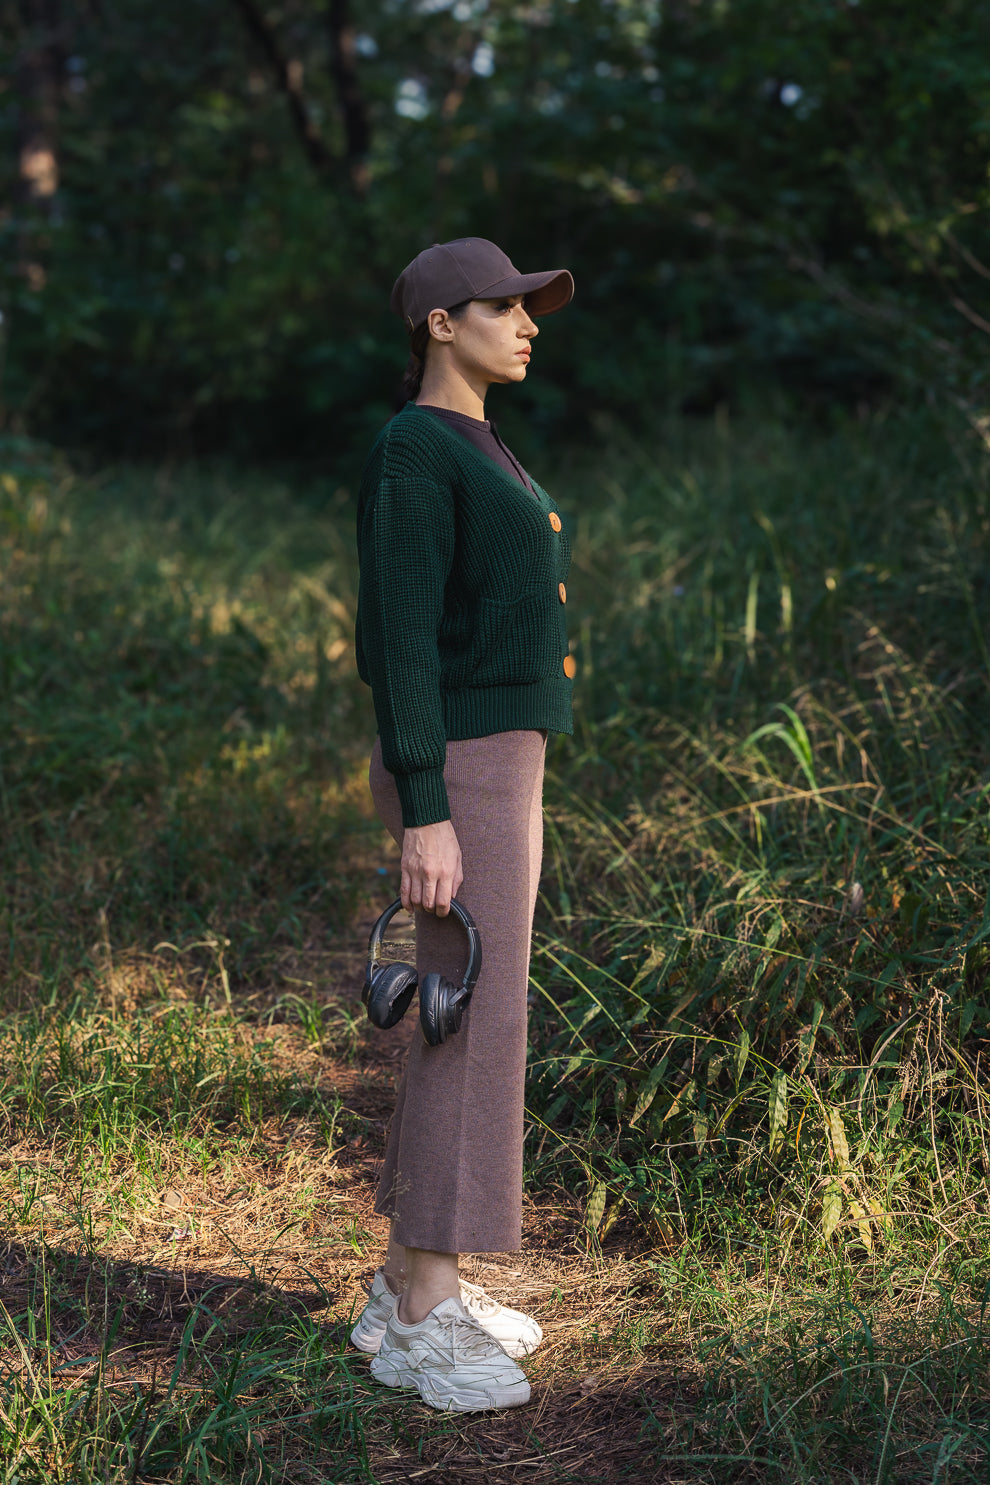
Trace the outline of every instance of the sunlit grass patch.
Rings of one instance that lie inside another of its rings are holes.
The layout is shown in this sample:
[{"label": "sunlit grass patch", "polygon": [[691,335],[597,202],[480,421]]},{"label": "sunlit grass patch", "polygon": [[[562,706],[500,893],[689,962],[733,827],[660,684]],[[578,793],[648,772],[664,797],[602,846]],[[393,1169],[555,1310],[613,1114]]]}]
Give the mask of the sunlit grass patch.
[{"label": "sunlit grass patch", "polygon": [[3,949],[8,975],[73,973],[96,941],[109,938],[118,950],[213,936],[230,939],[227,968],[244,975],[278,946],[344,927],[366,886],[368,845],[377,835],[361,774],[368,747],[351,647],[356,574],[350,534],[336,494],[308,501],[276,483],[188,472],[175,482],[137,469],[85,480],[44,450],[10,445],[0,486],[0,803],[5,823],[0,844],[5,884]]}]

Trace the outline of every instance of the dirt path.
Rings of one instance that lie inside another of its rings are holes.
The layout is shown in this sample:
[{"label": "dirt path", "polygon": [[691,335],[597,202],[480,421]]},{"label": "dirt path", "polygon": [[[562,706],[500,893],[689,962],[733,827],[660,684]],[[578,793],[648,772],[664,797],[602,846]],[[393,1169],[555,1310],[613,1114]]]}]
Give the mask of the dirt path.
[{"label": "dirt path", "polygon": [[[607,1482],[630,1479],[671,1483],[684,1477],[664,1469],[659,1444],[666,1429],[690,1404],[697,1382],[683,1367],[683,1345],[658,1337],[657,1315],[645,1316],[650,1285],[643,1250],[616,1233],[602,1252],[589,1248],[578,1202],[561,1192],[524,1201],[523,1252],[466,1258],[463,1273],[500,1299],[537,1316],[544,1331],[544,1344],[525,1366],[534,1392],[529,1406],[504,1413],[443,1418],[419,1403],[410,1403],[397,1438],[377,1444],[372,1457],[380,1485],[416,1480],[421,1485],[500,1480]],[[344,1265],[337,1273],[341,1309],[363,1304],[362,1281],[369,1281],[384,1252],[388,1225],[372,1211],[387,1123],[409,1042],[419,1031],[413,1017],[391,1031],[378,1033],[364,1022],[353,1061],[326,1062],[322,1077],[340,1091],[347,1107],[367,1122],[368,1133],[350,1140],[338,1158],[348,1208],[372,1237],[365,1264]],[[341,966],[345,982],[359,988],[363,974],[363,957]]]},{"label": "dirt path", "polygon": [[[689,1407],[698,1385],[651,1297],[649,1256],[616,1226],[604,1252],[589,1247],[578,1202],[563,1191],[526,1199],[522,1252],[466,1259],[465,1276],[540,1320],[546,1341],[525,1366],[534,1392],[528,1406],[500,1414],[447,1416],[371,1382],[365,1358],[348,1346],[349,1330],[385,1248],[387,1223],[372,1208],[395,1089],[417,1021],[412,1017],[387,1034],[370,1028],[359,1000],[369,924],[358,924],[350,941],[330,954],[312,950],[278,967],[272,991],[237,1004],[241,1037],[263,1049],[266,1065],[286,1075],[287,1100],[265,1119],[252,1114],[228,1139],[214,1129],[205,1141],[164,1134],[150,1158],[123,1148],[106,1163],[91,1166],[40,1140],[23,1140],[1,1152],[6,1181],[35,1182],[36,1198],[20,1218],[11,1207],[6,1240],[0,1244],[0,1300],[10,1316],[39,1315],[39,1285],[46,1291],[45,1335],[35,1358],[74,1387],[93,1377],[122,1396],[151,1392],[181,1364],[182,1337],[190,1326],[204,1342],[222,1333],[230,1350],[268,1318],[299,1316],[346,1359],[343,1375],[352,1378],[374,1478],[382,1485],[499,1481],[596,1482],[680,1480],[662,1464],[663,1442]],[[302,1026],[284,985],[315,986],[323,1018]],[[337,1485],[322,1459],[312,1461],[278,1478]],[[16,1345],[0,1350],[0,1369],[17,1376],[27,1363]],[[288,1356],[298,1345],[281,1326]]]}]

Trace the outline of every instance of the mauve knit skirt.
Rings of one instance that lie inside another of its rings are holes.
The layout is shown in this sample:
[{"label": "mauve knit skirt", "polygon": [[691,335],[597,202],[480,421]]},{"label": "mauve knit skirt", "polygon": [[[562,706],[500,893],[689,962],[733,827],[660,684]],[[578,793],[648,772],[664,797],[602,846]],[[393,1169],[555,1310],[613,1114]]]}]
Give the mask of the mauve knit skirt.
[{"label": "mauve knit skirt", "polygon": [[[521,1247],[522,1152],[528,980],[532,924],[542,860],[542,791],[546,735],[526,729],[448,743],[444,773],[453,824],[461,848],[464,880],[457,897],[469,909],[481,933],[482,970],[460,1030],[439,1047],[428,1047],[417,1031],[399,1088],[375,1210],[393,1219],[395,1239],[404,1246],[453,1253],[512,1251]],[[465,934],[454,918],[416,912],[416,965],[420,977],[435,971],[460,984],[468,958]],[[399,845],[402,839],[401,809],[393,778],[384,767],[377,741],[369,768],[372,793],[380,817]]]}]

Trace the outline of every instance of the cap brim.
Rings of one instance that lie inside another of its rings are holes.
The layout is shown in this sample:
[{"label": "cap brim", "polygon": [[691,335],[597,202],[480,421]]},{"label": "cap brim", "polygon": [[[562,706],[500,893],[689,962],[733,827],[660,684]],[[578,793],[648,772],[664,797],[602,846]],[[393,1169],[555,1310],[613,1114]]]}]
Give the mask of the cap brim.
[{"label": "cap brim", "polygon": [[475,298],[495,298],[520,294],[525,296],[527,309],[532,316],[540,316],[553,314],[566,306],[574,295],[574,280],[569,270],[551,270],[546,272],[526,275],[519,274],[497,282],[477,292]]}]

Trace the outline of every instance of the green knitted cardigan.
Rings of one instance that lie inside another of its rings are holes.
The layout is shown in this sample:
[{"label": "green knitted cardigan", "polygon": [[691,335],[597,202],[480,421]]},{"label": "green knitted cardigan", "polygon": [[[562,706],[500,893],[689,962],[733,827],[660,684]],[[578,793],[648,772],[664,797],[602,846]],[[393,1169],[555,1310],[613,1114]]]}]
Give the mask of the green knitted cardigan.
[{"label": "green knitted cardigan", "polygon": [[447,820],[451,816],[443,776],[447,741],[527,728],[571,733],[571,682],[563,668],[568,649],[563,605],[570,550],[554,501],[533,481],[533,494],[439,418],[410,404],[382,430],[369,458],[359,496],[358,537],[360,572],[356,646],[359,675],[372,689],[384,765],[394,775],[406,828]]}]

